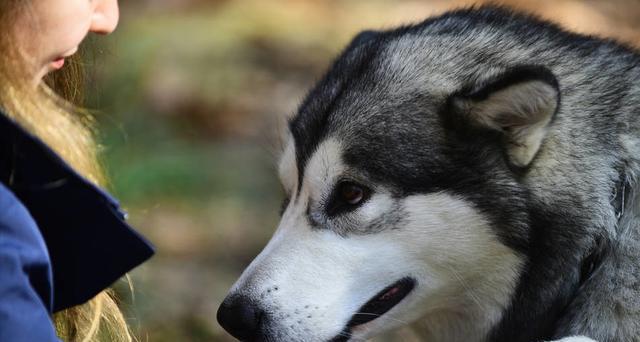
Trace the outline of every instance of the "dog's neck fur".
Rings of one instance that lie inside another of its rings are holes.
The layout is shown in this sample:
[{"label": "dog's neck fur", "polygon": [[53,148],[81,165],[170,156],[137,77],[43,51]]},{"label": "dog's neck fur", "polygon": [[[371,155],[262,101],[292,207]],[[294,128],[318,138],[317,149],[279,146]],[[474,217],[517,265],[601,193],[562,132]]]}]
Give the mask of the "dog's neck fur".
[{"label": "dog's neck fur", "polygon": [[[530,341],[544,339],[549,340],[557,336],[566,336],[573,331],[558,331],[558,326],[568,327],[575,326],[571,321],[574,317],[564,317],[567,311],[575,312],[580,310],[581,303],[579,297],[587,290],[589,283],[601,282],[604,275],[598,270],[604,260],[618,254],[617,249],[632,235],[639,236],[640,208],[640,192],[635,181],[623,173],[612,192],[612,211],[617,219],[614,227],[584,227],[578,218],[567,217],[565,212],[553,212],[549,210],[535,210],[531,212],[546,212],[549,216],[532,218],[532,222],[537,222],[538,226],[532,227],[533,235],[531,253],[510,308],[505,312],[501,321],[489,334],[488,341]],[[585,317],[584,321],[598,325],[592,317]],[[584,333],[584,327],[574,330],[578,333]],[[565,324],[558,324],[562,321],[570,321]]]}]

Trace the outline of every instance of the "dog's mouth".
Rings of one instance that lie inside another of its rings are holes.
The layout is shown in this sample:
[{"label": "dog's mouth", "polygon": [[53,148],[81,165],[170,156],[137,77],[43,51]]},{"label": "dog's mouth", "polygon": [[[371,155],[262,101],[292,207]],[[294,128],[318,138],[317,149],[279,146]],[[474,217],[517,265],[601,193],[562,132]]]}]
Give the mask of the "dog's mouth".
[{"label": "dog's mouth", "polygon": [[413,278],[406,277],[399,280],[381,291],[359,309],[352,317],[341,334],[332,340],[332,342],[343,341],[347,341],[351,335],[351,329],[355,327],[372,321],[389,311],[399,303],[414,289],[416,282]]}]

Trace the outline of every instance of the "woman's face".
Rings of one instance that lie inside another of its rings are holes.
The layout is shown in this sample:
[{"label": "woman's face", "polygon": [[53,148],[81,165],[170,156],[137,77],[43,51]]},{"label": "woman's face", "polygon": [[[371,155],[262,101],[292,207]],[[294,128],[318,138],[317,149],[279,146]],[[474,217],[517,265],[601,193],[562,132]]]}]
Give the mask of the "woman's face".
[{"label": "woman's face", "polygon": [[17,28],[18,46],[29,60],[29,65],[33,66],[32,74],[35,82],[39,83],[47,73],[62,68],[64,64],[64,60],[76,52],[81,42],[90,31],[100,34],[110,34],[118,24],[119,13],[117,0],[32,0],[30,4],[30,8],[26,13],[24,18],[19,18]]}]

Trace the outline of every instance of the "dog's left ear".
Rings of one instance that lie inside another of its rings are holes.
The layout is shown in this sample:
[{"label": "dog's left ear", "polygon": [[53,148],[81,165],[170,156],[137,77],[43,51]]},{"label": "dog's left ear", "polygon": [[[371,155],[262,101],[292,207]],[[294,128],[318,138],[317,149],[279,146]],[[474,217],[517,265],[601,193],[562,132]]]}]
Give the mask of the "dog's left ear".
[{"label": "dog's left ear", "polygon": [[462,121],[467,126],[495,131],[502,134],[507,155],[510,163],[517,167],[526,167],[533,159],[539,149],[544,138],[549,124],[552,120],[559,105],[560,94],[557,80],[551,71],[544,67],[536,66],[519,66],[486,80],[482,80],[456,93],[449,98],[448,105],[450,119]]}]

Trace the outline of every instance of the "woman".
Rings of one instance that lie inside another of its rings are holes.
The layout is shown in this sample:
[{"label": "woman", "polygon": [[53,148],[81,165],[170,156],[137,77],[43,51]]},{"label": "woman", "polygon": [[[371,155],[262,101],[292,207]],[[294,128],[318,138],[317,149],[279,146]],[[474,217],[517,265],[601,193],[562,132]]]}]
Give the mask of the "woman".
[{"label": "woman", "polygon": [[124,319],[113,299],[103,290],[128,271],[150,257],[153,252],[149,244],[126,224],[117,203],[98,187],[103,181],[90,128],[91,120],[87,114],[80,115],[71,102],[81,98],[73,79],[79,76],[79,64],[71,63],[81,42],[88,33],[108,34],[114,30],[118,21],[117,0],[0,0],[0,185],[0,341],[115,341],[131,341]]}]

